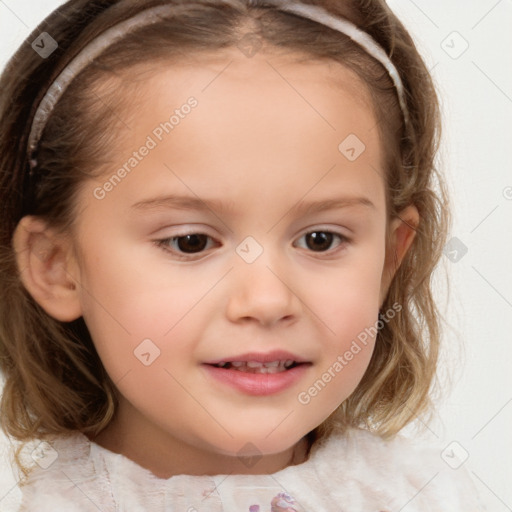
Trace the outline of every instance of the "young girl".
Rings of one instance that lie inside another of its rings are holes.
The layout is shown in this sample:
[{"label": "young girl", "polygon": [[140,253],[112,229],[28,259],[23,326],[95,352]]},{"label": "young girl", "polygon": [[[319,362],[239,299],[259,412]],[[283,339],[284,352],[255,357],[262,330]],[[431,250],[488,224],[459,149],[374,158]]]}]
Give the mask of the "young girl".
[{"label": "young girl", "polygon": [[439,109],[432,80],[408,33],[382,0],[351,1],[151,0],[71,0],[46,18],[13,57],[1,78],[0,202],[2,206],[0,360],[5,382],[0,412],[4,431],[21,443],[16,458],[23,471],[21,511],[373,511],[471,511],[482,510],[465,468],[444,462],[439,449],[424,449],[396,433],[428,409],[440,338],[430,279],[445,241],[447,214],[445,193],[434,164],[439,138]]}]

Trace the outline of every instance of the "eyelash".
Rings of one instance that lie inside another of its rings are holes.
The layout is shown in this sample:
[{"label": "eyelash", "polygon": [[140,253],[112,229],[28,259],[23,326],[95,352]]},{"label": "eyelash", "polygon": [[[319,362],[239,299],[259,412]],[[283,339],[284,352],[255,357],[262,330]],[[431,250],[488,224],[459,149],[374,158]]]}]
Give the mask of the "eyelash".
[{"label": "eyelash", "polygon": [[[178,259],[191,261],[191,260],[201,259],[193,256],[201,256],[207,249],[194,253],[181,253],[175,250],[169,249],[169,243],[180,239],[190,235],[203,235],[207,236],[209,240],[214,240],[213,237],[200,232],[190,232],[161,239],[154,240],[155,245],[167,253],[171,253]],[[315,233],[321,233],[330,234],[339,239],[340,241],[338,245],[333,251],[340,250],[340,248],[351,242],[349,238],[342,234],[337,232],[324,229],[314,229],[316,230],[311,230],[303,234],[299,239]],[[311,250],[309,251],[315,254],[332,254],[333,250],[329,249],[326,251],[316,251]]]}]

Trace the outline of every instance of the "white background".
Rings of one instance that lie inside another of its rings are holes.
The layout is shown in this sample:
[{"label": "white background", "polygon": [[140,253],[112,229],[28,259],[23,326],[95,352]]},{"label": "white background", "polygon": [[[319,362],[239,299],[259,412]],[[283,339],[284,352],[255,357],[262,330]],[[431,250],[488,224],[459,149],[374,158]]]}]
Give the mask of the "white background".
[{"label": "white background", "polygon": [[[451,387],[443,377],[444,399],[438,403],[439,415],[423,434],[429,440],[450,447],[463,456],[467,452],[465,464],[490,512],[512,511],[512,370],[512,160],[509,153],[512,146],[512,29],[512,0],[453,0],[438,2],[423,0],[389,0],[389,4],[409,29],[430,69],[440,92],[444,114],[444,141],[440,159],[452,193],[455,220],[451,235],[467,246],[467,252],[457,263],[444,256],[443,266],[448,271],[451,281],[448,306],[444,308],[447,321],[441,375],[451,375]],[[63,2],[56,0],[0,0],[0,67],[44,17]],[[5,460],[0,461],[0,509],[19,494],[16,483]],[[445,288],[440,284],[437,291],[443,305],[447,296]],[[0,434],[0,453],[8,446]],[[459,55],[467,44],[467,51]]]}]

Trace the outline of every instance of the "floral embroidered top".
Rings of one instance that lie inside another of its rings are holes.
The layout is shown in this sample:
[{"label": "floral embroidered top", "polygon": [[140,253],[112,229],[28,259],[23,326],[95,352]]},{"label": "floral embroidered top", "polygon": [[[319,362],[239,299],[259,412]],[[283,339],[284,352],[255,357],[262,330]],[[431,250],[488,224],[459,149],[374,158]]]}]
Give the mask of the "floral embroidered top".
[{"label": "floral embroidered top", "polygon": [[268,475],[225,475],[203,476],[178,475],[165,479],[159,478],[126,457],[103,448],[79,433],[55,439],[49,444],[43,442],[38,464],[22,487],[21,512],[143,512],[391,512],[478,512],[484,510],[468,472],[452,450],[428,448],[398,435],[388,442],[364,430],[353,429],[343,436],[336,435],[315,444],[305,462]]}]

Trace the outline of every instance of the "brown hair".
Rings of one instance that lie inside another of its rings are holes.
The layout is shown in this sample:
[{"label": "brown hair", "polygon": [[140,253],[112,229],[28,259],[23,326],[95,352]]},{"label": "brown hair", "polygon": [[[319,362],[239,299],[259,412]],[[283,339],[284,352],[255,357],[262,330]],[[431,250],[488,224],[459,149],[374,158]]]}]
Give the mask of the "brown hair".
[{"label": "brown hair", "polygon": [[[403,208],[413,203],[419,211],[420,221],[413,244],[393,280],[381,310],[388,311],[398,303],[402,308],[380,328],[370,365],[354,393],[321,425],[310,434],[318,440],[349,426],[366,426],[384,437],[393,435],[420,413],[429,410],[431,385],[434,378],[440,337],[438,316],[431,289],[432,274],[444,244],[448,218],[446,193],[434,162],[440,137],[439,105],[432,79],[408,32],[383,0],[310,0],[315,4],[350,20],[373,37],[390,56],[403,80],[411,126],[406,131],[394,86],[384,67],[343,34],[305,19],[273,9],[263,9],[248,0],[233,1],[231,6],[203,2],[203,6],[183,0],[71,0],[55,11],[35,29],[11,59],[0,79],[0,104],[0,203],[2,223],[0,233],[0,364],[6,380],[1,403],[1,423],[4,430],[18,440],[25,441],[73,430],[96,435],[111,421],[116,407],[116,392],[99,359],[83,319],[65,323],[50,318],[21,284],[12,243],[13,232],[21,218],[27,214],[39,216],[59,231],[70,232],[78,215],[75,198],[80,185],[108,164],[120,126],[117,114],[126,102],[133,101],[134,83],[149,61],[172,61],[235,47],[246,32],[253,33],[272,49],[315,59],[334,59],[353,71],[369,86],[385,156],[389,219],[397,216]],[[146,8],[165,3],[177,4],[176,14],[127,36],[99,57],[76,78],[56,106],[43,133],[37,156],[38,166],[35,179],[29,178],[26,145],[34,110],[50,84],[76,53],[104,30]],[[29,44],[42,32],[48,32],[60,45],[47,60],[39,57]]]}]

